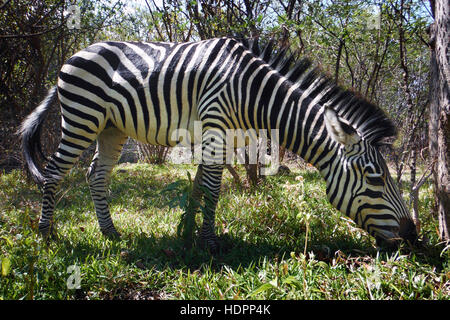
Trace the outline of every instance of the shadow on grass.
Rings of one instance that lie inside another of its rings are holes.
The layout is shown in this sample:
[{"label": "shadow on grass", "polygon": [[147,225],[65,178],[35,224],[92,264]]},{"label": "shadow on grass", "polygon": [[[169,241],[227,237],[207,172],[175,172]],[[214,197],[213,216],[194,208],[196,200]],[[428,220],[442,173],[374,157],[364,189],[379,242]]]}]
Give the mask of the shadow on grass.
[{"label": "shadow on grass", "polygon": [[[289,243],[285,245],[276,244],[263,240],[253,242],[228,234],[220,235],[219,240],[224,250],[216,254],[212,255],[197,243],[190,249],[185,249],[183,239],[174,235],[163,235],[159,236],[144,234],[123,233],[121,240],[102,239],[105,243],[82,241],[75,243],[62,239],[58,241],[57,246],[61,248],[62,254],[66,254],[64,262],[68,265],[89,263],[93,257],[97,259],[112,260],[113,266],[119,260],[123,267],[118,268],[129,268],[129,272],[138,276],[142,272],[149,275],[163,273],[174,277],[180,270],[184,273],[204,272],[212,274],[224,272],[224,267],[231,269],[236,272],[254,268],[258,269],[265,263],[276,264],[290,257],[292,252],[297,258],[303,253],[304,247]],[[306,259],[310,259],[310,253],[314,253],[314,259],[324,262],[331,267],[337,264],[348,268],[356,263],[363,264],[374,259],[386,261],[399,252],[379,252],[367,242],[359,242],[349,239],[328,239],[324,238],[313,241],[308,245]],[[426,252],[416,251],[406,259],[413,265],[427,265],[434,266],[437,272],[442,272],[446,259],[439,256],[439,249]],[[122,296],[129,298],[141,289],[131,290],[134,284],[133,276],[119,285],[111,283],[111,293],[108,298],[117,299]],[[163,291],[164,285],[157,280],[151,280],[156,282],[151,286],[152,291],[150,295],[155,299],[155,292]]]},{"label": "shadow on grass", "polygon": [[[75,244],[61,239],[58,246],[62,246],[71,254],[66,262],[72,263],[85,261],[88,256],[103,258],[110,256],[121,256],[124,261],[131,266],[144,270],[152,270],[163,271],[169,269],[174,270],[178,269],[193,272],[207,266],[211,271],[220,272],[224,265],[236,271],[241,268],[247,268],[253,266],[257,266],[264,261],[276,262],[289,257],[293,253],[297,256],[303,252],[303,248],[291,245],[279,246],[263,241],[254,243],[226,234],[219,237],[222,248],[218,253],[212,254],[198,244],[189,249],[184,248],[182,239],[176,236],[164,235],[160,237],[149,236],[145,234],[135,235],[128,234],[124,236],[131,241],[126,245],[120,240],[103,240],[109,242],[109,245],[101,247],[87,242],[82,242]],[[360,258],[374,258],[378,256],[382,261],[390,258],[395,252],[378,251],[373,247],[369,246],[365,247],[357,243],[340,243],[325,241],[311,243],[307,251],[307,260],[310,253],[314,253],[315,259],[331,265],[337,256],[355,259]],[[444,261],[440,258],[438,251],[426,254],[416,251],[414,259],[417,263],[434,265],[438,269],[442,269]]]},{"label": "shadow on grass", "polygon": [[85,261],[89,257],[107,258],[105,256],[119,256],[125,253],[124,261],[141,269],[148,270],[152,269],[162,271],[167,268],[176,269],[197,270],[207,264],[213,270],[218,271],[224,264],[235,270],[255,264],[265,258],[269,259],[280,258],[285,254],[289,255],[289,248],[282,249],[267,243],[251,243],[224,234],[219,239],[224,248],[213,255],[206,249],[199,245],[195,245],[190,249],[184,248],[184,243],[182,239],[176,236],[164,235],[160,237],[149,236],[145,234],[135,236],[125,235],[132,240],[127,244],[119,240],[103,240],[110,242],[105,247],[86,242],[73,243],[67,240],[59,239],[55,245],[64,248],[65,252],[70,252],[70,256],[66,260],[68,264]]}]

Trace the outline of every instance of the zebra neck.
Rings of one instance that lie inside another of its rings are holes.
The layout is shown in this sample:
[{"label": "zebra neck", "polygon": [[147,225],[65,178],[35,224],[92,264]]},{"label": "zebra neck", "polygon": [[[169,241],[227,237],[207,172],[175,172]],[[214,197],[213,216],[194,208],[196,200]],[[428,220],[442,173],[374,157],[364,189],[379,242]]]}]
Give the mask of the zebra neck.
[{"label": "zebra neck", "polygon": [[273,135],[272,128],[278,129],[279,145],[299,155],[307,162],[315,166],[324,176],[328,173],[330,165],[335,159],[339,149],[339,145],[329,136],[324,121],[323,108],[318,102],[320,99],[321,95],[316,95],[311,98],[311,87],[304,90],[296,89],[292,90],[287,88],[283,94],[279,94],[282,99],[273,101],[272,105],[268,105],[269,117],[267,125]]}]

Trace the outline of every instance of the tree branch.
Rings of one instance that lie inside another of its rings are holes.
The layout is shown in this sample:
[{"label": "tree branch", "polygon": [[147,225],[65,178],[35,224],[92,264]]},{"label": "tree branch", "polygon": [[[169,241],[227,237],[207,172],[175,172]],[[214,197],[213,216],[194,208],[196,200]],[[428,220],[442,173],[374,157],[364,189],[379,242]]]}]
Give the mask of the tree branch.
[{"label": "tree branch", "polygon": [[66,22],[62,22],[61,24],[50,29],[35,33],[29,34],[25,34],[7,35],[0,35],[0,38],[5,39],[20,38],[24,38],[33,37],[45,34],[56,30],[63,26],[65,23]]}]

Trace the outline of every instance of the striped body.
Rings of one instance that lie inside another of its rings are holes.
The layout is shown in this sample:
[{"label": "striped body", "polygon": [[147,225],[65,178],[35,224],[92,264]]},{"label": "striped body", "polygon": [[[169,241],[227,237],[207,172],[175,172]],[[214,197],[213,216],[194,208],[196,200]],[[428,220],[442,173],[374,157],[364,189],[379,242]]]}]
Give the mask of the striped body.
[{"label": "striped body", "polygon": [[[183,44],[126,42],[106,42],[94,44],[72,56],[61,69],[57,90],[62,112],[62,137],[60,145],[44,171],[38,169],[35,163],[29,138],[40,124],[50,101],[56,98],[56,90],[52,90],[47,98],[22,125],[23,146],[29,166],[37,181],[44,183],[44,197],[40,228],[45,233],[50,228],[54,204],[54,194],[59,181],[86,148],[97,138],[97,151],[88,173],[88,178],[101,230],[106,234],[117,234],[112,222],[106,201],[106,180],[119,155],[125,139],[129,137],[155,145],[175,146],[178,142],[172,133],[180,129],[188,130],[193,137],[195,120],[202,123],[201,143],[204,154],[224,155],[217,151],[225,145],[226,129],[278,130],[280,144],[298,154],[318,168],[327,182],[327,195],[332,203],[370,233],[378,238],[388,240],[401,236],[406,239],[412,234],[411,219],[376,146],[377,141],[383,133],[379,128],[390,130],[390,123],[376,107],[364,104],[353,95],[332,84],[307,62],[301,61],[294,65],[281,54],[275,56],[269,47],[261,51],[251,43],[243,43],[230,37]],[[214,214],[219,195],[224,160],[213,162],[204,161],[197,172],[193,195],[201,199],[200,186],[208,188],[213,200],[204,216],[202,236],[209,246],[215,248]]]}]

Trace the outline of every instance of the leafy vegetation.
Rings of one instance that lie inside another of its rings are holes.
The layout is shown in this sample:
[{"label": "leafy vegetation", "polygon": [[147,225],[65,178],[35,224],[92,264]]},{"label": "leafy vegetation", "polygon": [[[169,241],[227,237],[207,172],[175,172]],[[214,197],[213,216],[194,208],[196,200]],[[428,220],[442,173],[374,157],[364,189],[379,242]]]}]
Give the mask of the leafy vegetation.
[{"label": "leafy vegetation", "polygon": [[[65,178],[60,192],[57,197],[56,222],[58,239],[47,244],[37,235],[36,230],[40,207],[40,191],[18,170],[0,176],[0,248],[1,258],[0,299],[357,299],[449,299],[450,287],[449,250],[438,244],[437,223],[429,214],[432,201],[431,185],[425,184],[421,191],[419,202],[423,229],[429,239],[427,249],[405,250],[390,253],[375,250],[373,239],[347,218],[337,212],[326,200],[324,184],[318,173],[307,168],[292,167],[291,175],[267,177],[258,187],[235,192],[231,175],[225,174],[223,187],[217,213],[217,227],[220,239],[227,249],[214,257],[198,246],[185,250],[183,238],[176,234],[183,211],[173,204],[174,193],[161,192],[177,180],[177,190],[189,189],[188,171],[192,176],[196,169],[189,165],[161,165],[128,164],[118,166],[113,172],[110,188],[110,201],[113,218],[122,236],[120,240],[110,240],[101,236],[83,170],[76,168]],[[80,267],[79,289],[68,289],[68,283],[74,275],[69,266]],[[197,214],[197,223],[201,223],[201,216]]]}]

